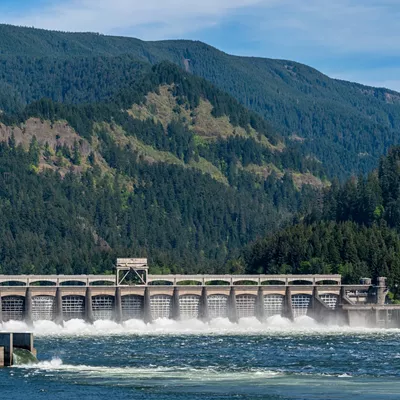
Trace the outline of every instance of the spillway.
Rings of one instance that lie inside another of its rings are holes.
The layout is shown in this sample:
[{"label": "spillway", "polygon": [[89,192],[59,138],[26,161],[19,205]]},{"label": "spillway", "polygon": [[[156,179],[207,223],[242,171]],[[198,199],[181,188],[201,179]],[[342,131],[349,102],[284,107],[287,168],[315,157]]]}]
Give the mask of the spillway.
[{"label": "spillway", "polygon": [[250,295],[242,294],[244,295],[240,295],[236,296],[236,301],[237,317],[240,318],[251,317],[255,316],[255,310],[256,296],[254,295]]},{"label": "spillway", "polygon": [[311,300],[311,295],[303,294],[297,294],[299,295],[294,295],[292,296],[292,300],[293,312],[294,318],[301,316],[307,315]]},{"label": "spillway", "polygon": [[62,312],[64,320],[77,319],[85,319],[85,296],[77,296],[69,295],[71,296],[66,296],[62,298]]},{"label": "spillway", "polygon": [[127,295],[122,297],[121,307],[122,311],[122,319],[123,321],[131,319],[143,319],[144,300],[143,296]]},{"label": "spillway", "polygon": [[284,295],[279,295],[273,294],[271,295],[265,295],[263,299],[264,311],[266,317],[268,317],[276,315],[282,315],[283,309]]},{"label": "spillway", "polygon": [[211,295],[207,297],[207,298],[209,317],[210,319],[219,318],[227,318],[228,316],[228,296],[226,295]]},{"label": "spillway", "polygon": [[3,321],[15,320],[19,321],[24,319],[24,314],[25,298],[21,296],[6,296],[2,298],[2,317]]},{"label": "spillway", "polygon": [[165,295],[155,295],[150,297],[150,301],[151,315],[152,319],[165,318],[169,318],[171,314],[171,296]]},{"label": "spillway", "polygon": [[99,295],[92,298],[92,302],[93,320],[112,320],[114,315],[114,296],[107,296]]},{"label": "spillway", "polygon": [[143,319],[146,323],[162,318],[180,320],[198,319],[208,321],[217,318],[228,318],[232,322],[237,322],[242,318],[256,318],[263,321],[272,316],[281,316],[292,320],[304,316],[309,316],[319,321],[331,321],[342,324],[353,324],[361,321],[370,325],[387,326],[400,325],[400,306],[384,304],[387,289],[384,278],[379,278],[377,286],[372,286],[370,280],[364,279],[361,285],[342,285],[340,275],[148,275],[144,276],[136,274],[134,281],[126,284],[117,276],[105,275],[90,275],[10,276],[0,275],[0,322],[24,320],[28,322],[43,320],[60,322],[75,319],[81,319],[91,322],[102,320],[114,320],[120,322],[135,319]]},{"label": "spillway", "polygon": [[194,319],[198,318],[199,314],[199,310],[200,296],[192,295],[185,295],[179,297],[179,302],[180,318],[183,319]]},{"label": "spillway", "polygon": [[54,320],[56,315],[56,304],[55,297],[49,296],[34,296],[32,299],[32,318],[34,321],[39,320]]},{"label": "spillway", "polygon": [[334,294],[322,294],[319,296],[324,303],[330,308],[334,310],[337,308],[339,301],[339,296]]}]

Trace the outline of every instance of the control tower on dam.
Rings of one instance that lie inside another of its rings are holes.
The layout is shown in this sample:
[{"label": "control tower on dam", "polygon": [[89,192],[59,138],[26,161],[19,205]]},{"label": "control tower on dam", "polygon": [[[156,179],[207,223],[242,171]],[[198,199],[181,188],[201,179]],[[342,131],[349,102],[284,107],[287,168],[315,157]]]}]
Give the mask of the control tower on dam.
[{"label": "control tower on dam", "polygon": [[236,323],[240,318],[255,317],[262,321],[274,315],[280,315],[292,320],[303,315],[313,317],[318,321],[346,325],[364,325],[388,327],[400,326],[400,306],[384,304],[387,291],[385,278],[378,278],[378,285],[372,285],[370,279],[363,279],[359,285],[342,285],[341,275],[148,275],[147,259],[117,259],[116,275],[0,275],[0,322],[23,320],[29,324],[38,320],[51,320],[59,323],[72,319],[83,319],[89,322],[97,320],[113,320],[120,323],[130,319],[141,319],[148,323],[159,318],[168,318],[180,320],[197,318],[206,321],[216,318],[227,318]]}]

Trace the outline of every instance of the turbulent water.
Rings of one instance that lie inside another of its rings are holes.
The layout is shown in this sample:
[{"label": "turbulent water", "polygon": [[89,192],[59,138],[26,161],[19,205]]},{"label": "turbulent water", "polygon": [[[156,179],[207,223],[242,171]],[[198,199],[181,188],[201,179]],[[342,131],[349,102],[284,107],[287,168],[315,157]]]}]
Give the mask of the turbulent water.
[{"label": "turbulent water", "polygon": [[[78,320],[67,321],[63,328],[47,321],[38,321],[33,329],[40,363],[36,365],[26,365],[0,370],[0,397],[20,400],[53,399],[148,399],[152,400],[199,399],[205,400],[220,399],[400,399],[400,330],[358,329],[319,325],[307,317],[302,317],[293,323],[275,316],[263,324],[252,318],[240,320],[240,324],[232,324],[222,318],[207,324],[197,321],[176,322],[168,320],[159,320],[149,325],[132,319],[121,326],[109,321],[98,321],[92,326]],[[24,323],[11,322],[0,325],[0,330],[26,330]]]}]

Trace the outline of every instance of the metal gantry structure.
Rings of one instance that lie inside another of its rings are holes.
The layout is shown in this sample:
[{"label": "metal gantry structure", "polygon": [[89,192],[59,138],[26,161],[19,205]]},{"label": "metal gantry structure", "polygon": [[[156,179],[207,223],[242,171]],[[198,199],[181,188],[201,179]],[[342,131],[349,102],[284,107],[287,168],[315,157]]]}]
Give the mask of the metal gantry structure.
[{"label": "metal gantry structure", "polygon": [[148,272],[149,266],[148,268],[147,258],[117,258],[116,271],[116,282],[117,286],[131,283],[126,280],[130,273],[133,273],[138,280],[140,284],[147,284]]}]

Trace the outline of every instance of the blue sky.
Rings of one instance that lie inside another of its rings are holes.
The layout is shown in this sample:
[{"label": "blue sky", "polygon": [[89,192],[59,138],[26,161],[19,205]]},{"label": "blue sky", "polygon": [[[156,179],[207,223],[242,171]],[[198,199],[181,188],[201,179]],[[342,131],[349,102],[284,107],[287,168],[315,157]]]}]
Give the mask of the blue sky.
[{"label": "blue sky", "polygon": [[114,35],[132,36],[147,40],[170,39],[180,38],[201,40],[229,53],[243,55],[295,60],[312,66],[331,76],[377,86],[383,86],[400,91],[400,4],[400,0],[202,0],[27,0],[0,0],[0,22],[68,31],[91,31]]}]

